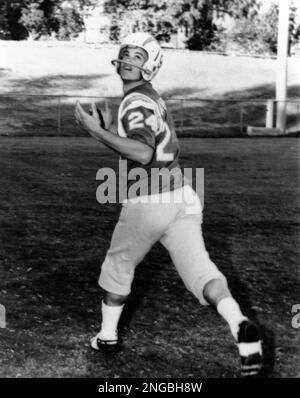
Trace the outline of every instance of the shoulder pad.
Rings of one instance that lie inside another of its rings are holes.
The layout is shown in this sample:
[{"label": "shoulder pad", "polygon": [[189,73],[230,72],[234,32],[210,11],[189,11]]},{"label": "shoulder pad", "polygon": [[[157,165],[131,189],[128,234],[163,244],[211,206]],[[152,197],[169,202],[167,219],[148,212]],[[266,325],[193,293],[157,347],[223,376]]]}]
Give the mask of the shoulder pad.
[{"label": "shoulder pad", "polygon": [[143,94],[139,93],[133,93],[124,99],[121,105],[121,117],[125,116],[124,115],[128,110],[136,108],[141,106],[154,111],[157,109],[158,105],[156,102],[149,97]]}]

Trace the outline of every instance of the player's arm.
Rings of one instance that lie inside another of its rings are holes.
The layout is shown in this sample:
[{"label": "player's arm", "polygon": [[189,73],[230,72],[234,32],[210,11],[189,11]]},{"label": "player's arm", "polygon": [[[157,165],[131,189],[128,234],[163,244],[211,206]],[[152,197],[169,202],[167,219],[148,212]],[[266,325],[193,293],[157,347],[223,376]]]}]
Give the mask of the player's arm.
[{"label": "player's arm", "polygon": [[148,145],[135,140],[129,138],[121,137],[103,129],[99,126],[98,130],[89,131],[92,136],[107,146],[115,151],[123,157],[133,160],[144,165],[145,165],[151,161],[153,154],[153,149]]},{"label": "player's arm", "polygon": [[79,102],[77,102],[75,112],[76,119],[84,129],[88,131],[88,133],[96,139],[115,151],[123,157],[136,161],[144,165],[151,161],[153,154],[153,149],[145,143],[129,138],[118,136],[100,126],[99,117],[97,113],[96,106],[92,104],[92,115],[90,115],[84,111]]}]

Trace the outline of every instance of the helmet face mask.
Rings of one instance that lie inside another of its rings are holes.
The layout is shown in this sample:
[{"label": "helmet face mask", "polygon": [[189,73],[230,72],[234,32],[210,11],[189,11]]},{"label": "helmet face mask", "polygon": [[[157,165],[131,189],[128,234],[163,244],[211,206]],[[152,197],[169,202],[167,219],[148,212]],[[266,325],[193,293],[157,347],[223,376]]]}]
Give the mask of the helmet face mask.
[{"label": "helmet face mask", "polygon": [[131,64],[127,62],[122,60],[122,54],[127,47],[137,47],[142,49],[147,53],[148,58],[142,67],[138,67],[140,68],[142,77],[145,81],[149,81],[153,79],[157,73],[162,63],[162,54],[161,49],[158,43],[151,35],[147,33],[138,32],[129,35],[122,43],[119,52],[118,59],[112,61],[113,65],[116,65],[117,73],[120,74],[120,63],[124,63]]}]

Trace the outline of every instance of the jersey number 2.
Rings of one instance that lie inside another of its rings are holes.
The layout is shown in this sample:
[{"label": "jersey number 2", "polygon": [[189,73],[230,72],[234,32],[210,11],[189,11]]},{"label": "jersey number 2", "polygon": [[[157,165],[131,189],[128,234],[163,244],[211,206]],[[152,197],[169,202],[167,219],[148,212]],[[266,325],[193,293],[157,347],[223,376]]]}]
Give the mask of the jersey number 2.
[{"label": "jersey number 2", "polygon": [[130,130],[134,129],[143,128],[144,126],[144,117],[142,113],[138,111],[131,113],[128,119],[129,121],[129,128]]},{"label": "jersey number 2", "polygon": [[167,123],[164,123],[165,127],[164,132],[165,130],[165,136],[162,141],[158,144],[157,149],[157,160],[160,161],[170,161],[174,160],[174,154],[172,153],[165,152],[165,149],[170,140],[171,136],[171,132]]}]

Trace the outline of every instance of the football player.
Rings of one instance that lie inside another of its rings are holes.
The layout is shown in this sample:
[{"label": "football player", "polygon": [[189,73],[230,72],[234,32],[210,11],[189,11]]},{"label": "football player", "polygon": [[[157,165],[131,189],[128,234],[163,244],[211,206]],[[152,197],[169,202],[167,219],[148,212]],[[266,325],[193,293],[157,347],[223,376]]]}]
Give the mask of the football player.
[{"label": "football player", "polygon": [[[126,299],[130,293],[136,267],[142,260],[155,242],[160,241],[169,252],[173,262],[187,289],[193,293],[202,305],[212,305],[228,324],[239,351],[243,376],[255,376],[260,372],[262,365],[262,343],[257,326],[242,313],[238,304],[231,294],[225,277],[211,260],[204,244],[201,228],[202,218],[202,207],[198,196],[184,177],[179,165],[179,145],[170,115],[164,102],[153,88],[151,82],[159,70],[163,58],[160,46],[152,36],[146,33],[133,33],[127,37],[121,45],[118,58],[112,61],[123,83],[124,97],[119,107],[118,116],[117,134],[111,133],[111,119],[105,111],[101,121],[94,103],[90,116],[77,101],[75,112],[76,121],[96,139],[116,152],[128,162],[128,173],[136,169],[143,170],[139,193],[128,184],[127,198],[122,205],[119,221],[114,230],[110,247],[103,262],[99,279],[99,285],[104,291],[104,298],[102,302],[102,320],[100,332],[91,340],[91,347],[96,350],[107,347],[117,346],[119,342],[118,331],[118,324]],[[162,182],[155,184],[150,176],[163,170],[169,172],[172,177]],[[192,201],[196,205],[193,212],[186,211]]]}]

